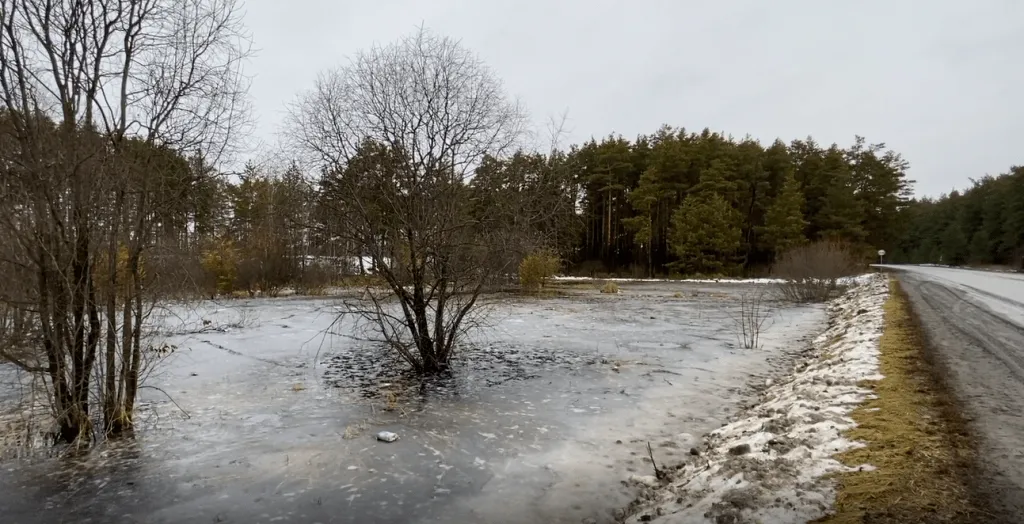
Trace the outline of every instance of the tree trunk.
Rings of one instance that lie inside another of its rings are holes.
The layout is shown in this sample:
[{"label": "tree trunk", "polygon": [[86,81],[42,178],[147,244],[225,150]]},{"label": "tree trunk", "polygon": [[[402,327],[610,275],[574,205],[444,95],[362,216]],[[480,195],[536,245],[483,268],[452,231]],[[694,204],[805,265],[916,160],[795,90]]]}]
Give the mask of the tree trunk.
[{"label": "tree trunk", "polygon": [[85,413],[88,414],[89,400],[89,393],[91,382],[93,367],[95,363],[101,330],[101,326],[96,298],[95,285],[90,274],[88,282],[87,300],[88,306],[88,311],[89,333],[86,340],[86,353],[84,361],[84,365],[85,375],[81,377],[79,397],[83,403]]},{"label": "tree trunk", "polygon": [[614,270],[614,264],[612,249],[612,237],[611,233],[612,213],[611,195],[610,190],[605,192],[605,216],[604,231],[603,248],[604,260],[609,269]]},{"label": "tree trunk", "polygon": [[422,364],[422,371],[426,373],[433,373],[440,370],[440,364],[435,353],[434,343],[430,333],[426,299],[422,283],[416,283],[414,286],[413,302],[412,307],[416,324],[416,344],[419,351]]},{"label": "tree trunk", "polygon": [[131,366],[132,350],[131,352],[133,327],[132,320],[132,301],[126,294],[122,308],[121,365],[118,375],[114,417],[109,429],[110,435],[117,435],[126,431],[131,423],[127,419],[128,414],[124,412],[124,401],[126,394],[126,386],[128,379],[128,372]]},{"label": "tree trunk", "polygon": [[141,250],[137,247],[129,258],[129,269],[133,288],[134,310],[134,318],[131,345],[131,366],[127,378],[125,399],[123,409],[130,430],[134,427],[133,421],[134,409],[138,390],[141,365],[141,337],[143,318],[142,285],[142,279],[140,262],[141,256]]},{"label": "tree trunk", "polygon": [[39,291],[39,316],[44,348],[47,358],[48,366],[47,371],[53,388],[52,405],[58,428],[54,436],[56,441],[70,443],[77,440],[88,431],[88,416],[81,412],[81,404],[73,399],[72,389],[68,382],[68,373],[65,352],[67,341],[62,328],[67,319],[66,312],[66,296],[61,287],[63,283],[59,280],[51,278],[49,258],[51,254],[42,246],[38,254],[40,270],[38,275]]},{"label": "tree trunk", "polygon": [[72,325],[73,334],[70,348],[71,360],[71,389],[70,393],[71,401],[75,406],[80,406],[88,401],[87,396],[83,394],[86,386],[85,381],[89,373],[85,366],[85,325],[86,293],[89,250],[88,241],[85,234],[82,230],[83,222],[80,217],[76,217],[76,225],[79,231],[79,237],[75,243],[74,257],[72,262],[71,303]]},{"label": "tree trunk", "polygon": [[[104,390],[103,400],[104,420],[105,429],[109,432],[114,429],[117,413],[118,398],[116,374],[117,324],[117,292],[118,286],[117,263],[117,247],[118,221],[113,219],[113,228],[109,237],[107,253],[108,258],[107,265],[108,275],[106,305],[106,334]],[[115,209],[120,209],[122,198],[120,193],[115,204]]]},{"label": "tree trunk", "polygon": [[444,332],[444,311],[446,306],[447,286],[446,280],[442,278],[437,285],[437,304],[435,312],[433,337],[434,339],[434,348],[435,360],[446,367],[448,359],[448,352],[446,346],[447,339]]}]

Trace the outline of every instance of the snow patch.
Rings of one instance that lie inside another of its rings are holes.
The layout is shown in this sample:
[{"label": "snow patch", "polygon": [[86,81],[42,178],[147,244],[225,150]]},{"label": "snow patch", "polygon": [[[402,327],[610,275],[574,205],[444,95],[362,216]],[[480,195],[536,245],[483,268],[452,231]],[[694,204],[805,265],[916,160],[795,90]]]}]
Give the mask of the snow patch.
[{"label": "snow patch", "polygon": [[748,284],[776,284],[784,281],[781,279],[764,278],[742,279],[727,278],[717,279],[665,279],[643,278],[598,278],[574,276],[554,276],[551,280],[562,281],[606,281],[621,282],[654,283],[664,282],[673,283],[725,283]]},{"label": "snow patch", "polygon": [[[674,283],[719,284],[780,284],[786,282],[786,279],[774,278],[750,278],[746,279],[740,278],[696,279],[695,278],[683,279],[626,278],[599,278],[576,276],[555,276],[550,279],[557,281],[574,282],[607,281],[633,283]],[[840,285],[859,285],[864,283],[874,275],[870,274],[853,277],[845,277],[837,279]]]},{"label": "snow patch", "polygon": [[[857,284],[828,306],[828,329],[815,339],[811,350],[790,377],[767,385],[758,404],[741,413],[738,419],[705,436],[703,450],[693,450],[685,463],[678,465],[670,480],[656,488],[642,488],[626,522],[655,521],[668,524],[715,522],[759,522],[786,523],[807,522],[827,515],[835,500],[833,482],[823,477],[827,474],[852,470],[831,457],[864,444],[845,439],[842,433],[856,425],[848,415],[873,393],[856,385],[862,380],[879,380],[878,347],[884,324],[882,307],[889,294],[887,278],[876,274],[855,278]],[[630,478],[635,485],[650,486],[649,479]],[[868,464],[855,469],[871,469]]]}]

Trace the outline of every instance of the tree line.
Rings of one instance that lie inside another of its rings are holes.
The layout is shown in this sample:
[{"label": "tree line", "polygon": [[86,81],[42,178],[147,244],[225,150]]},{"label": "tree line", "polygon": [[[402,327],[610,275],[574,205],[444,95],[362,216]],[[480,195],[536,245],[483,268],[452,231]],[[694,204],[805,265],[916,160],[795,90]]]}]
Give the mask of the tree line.
[{"label": "tree line", "polygon": [[905,225],[897,248],[892,257],[893,262],[924,263],[936,263],[952,265],[994,265],[1024,268],[1024,171],[1024,167],[1014,166],[1007,173],[996,176],[988,176],[972,181],[972,187],[962,192],[954,191],[936,198],[924,198],[913,201],[900,219]]},{"label": "tree line", "polygon": [[892,224],[907,205],[912,183],[906,178],[907,161],[881,144],[870,144],[858,136],[850,147],[821,146],[811,138],[785,143],[779,139],[767,147],[752,139],[738,140],[706,129],[698,134],[665,126],[656,133],[630,141],[614,136],[570,149],[569,155],[581,193],[584,233],[572,259],[580,268],[598,272],[629,273],[634,275],[697,274],[735,275],[770,264],[784,250],[808,241],[837,240],[872,249],[893,248],[899,237]]},{"label": "tree line", "polygon": [[[631,142],[617,136],[546,153],[518,151],[503,158],[484,156],[467,177],[479,214],[516,216],[525,212],[521,196],[525,191],[547,211],[532,224],[535,241],[518,252],[508,251],[508,270],[531,251],[552,250],[565,261],[563,271],[641,276],[667,275],[739,275],[751,269],[766,268],[785,250],[815,240],[837,240],[862,247],[867,257],[879,248],[902,254],[906,237],[902,222],[924,204],[907,198],[906,163],[898,154],[858,137],[849,148],[821,147],[811,139],[772,143],[768,148],[751,139],[739,141],[706,130],[698,134],[667,127]],[[351,216],[341,222],[333,211],[343,194],[362,188],[348,179],[367,181],[387,150],[369,143],[361,145],[343,169],[314,176],[293,164],[277,170],[248,164],[239,176],[224,176],[195,161],[190,164],[192,182],[181,215],[161,221],[162,242],[174,242],[180,252],[192,252],[190,277],[203,294],[256,293],[273,295],[287,286],[313,295],[347,276],[376,273],[371,252],[380,243],[354,237]],[[373,219],[380,223],[388,217],[382,211]]]}]

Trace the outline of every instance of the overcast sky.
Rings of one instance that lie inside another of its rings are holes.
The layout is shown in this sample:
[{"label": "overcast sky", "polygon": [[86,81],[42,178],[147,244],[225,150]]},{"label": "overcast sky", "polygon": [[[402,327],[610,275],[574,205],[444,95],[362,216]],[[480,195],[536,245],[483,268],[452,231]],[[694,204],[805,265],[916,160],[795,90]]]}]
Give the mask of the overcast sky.
[{"label": "overcast sky", "polygon": [[343,63],[350,55],[375,43],[387,43],[415,30],[422,23],[433,31],[459,39],[500,75],[511,95],[521,98],[540,127],[551,116],[568,110],[568,141],[577,142],[614,133],[630,137],[654,132],[663,123],[698,131],[706,126],[739,137],[749,134],[765,143],[812,136],[821,143],[848,145],[858,133],[872,142],[884,142],[909,160],[918,195],[936,195],[969,185],[968,178],[1004,172],[1011,164],[1024,164],[1024,0],[905,0],[844,2],[815,0],[644,1],[576,0],[247,0],[245,19],[258,52],[246,70],[252,77],[259,138],[274,142],[287,102],[312,84],[318,71]]}]

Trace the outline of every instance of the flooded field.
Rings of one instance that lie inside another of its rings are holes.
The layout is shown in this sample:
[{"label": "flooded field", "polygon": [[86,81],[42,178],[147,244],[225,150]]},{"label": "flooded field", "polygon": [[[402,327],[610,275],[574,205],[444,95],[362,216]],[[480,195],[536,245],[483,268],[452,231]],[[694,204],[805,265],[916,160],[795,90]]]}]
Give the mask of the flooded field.
[{"label": "flooded field", "polygon": [[[476,333],[448,375],[418,380],[380,349],[336,334],[352,329],[345,321],[337,325],[333,300],[292,298],[206,303],[167,312],[162,320],[172,352],[153,355],[157,362],[142,394],[139,436],[132,442],[103,445],[82,457],[23,456],[0,463],[0,521],[16,523],[90,522],[157,523],[303,523],[442,522],[549,523],[612,522],[634,492],[622,482],[633,473],[649,475],[648,441],[659,463],[688,452],[703,433],[719,426],[745,397],[748,383],[762,383],[822,328],[823,309],[811,307],[776,309],[762,335],[763,349],[738,348],[735,320],[739,294],[753,288],[748,284],[624,283],[620,295],[602,295],[584,286],[562,297],[496,299],[490,313],[491,327]],[[397,441],[385,444],[373,436],[383,429],[400,435]]]}]

